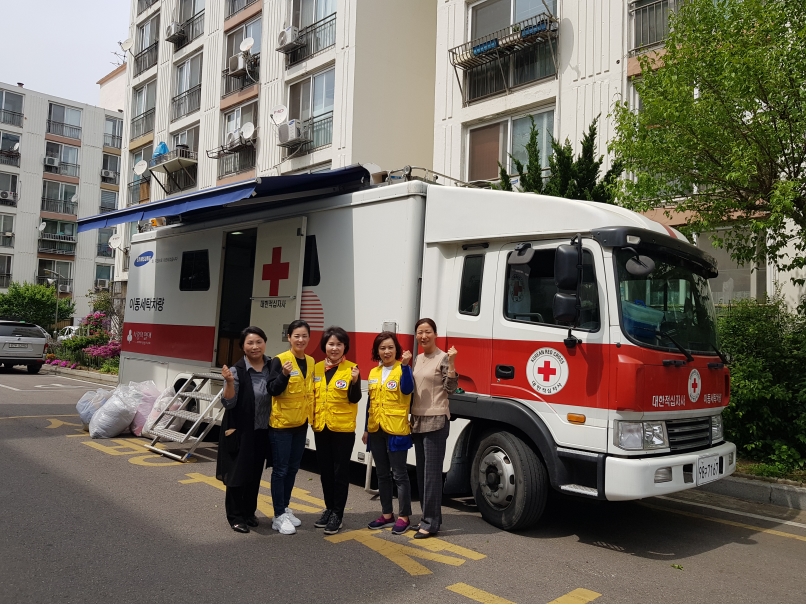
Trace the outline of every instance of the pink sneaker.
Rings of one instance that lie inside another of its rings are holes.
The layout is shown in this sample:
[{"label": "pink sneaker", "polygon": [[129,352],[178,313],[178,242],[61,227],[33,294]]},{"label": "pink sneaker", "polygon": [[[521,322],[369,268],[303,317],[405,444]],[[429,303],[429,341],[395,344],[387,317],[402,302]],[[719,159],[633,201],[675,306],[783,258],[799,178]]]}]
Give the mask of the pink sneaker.
[{"label": "pink sneaker", "polygon": [[402,519],[403,518],[398,518],[392,530],[392,534],[399,535],[404,534],[410,527],[410,522]]},{"label": "pink sneaker", "polygon": [[368,528],[373,529],[379,529],[391,524],[395,523],[394,515],[387,519],[382,514],[379,518],[373,521],[368,524]]}]

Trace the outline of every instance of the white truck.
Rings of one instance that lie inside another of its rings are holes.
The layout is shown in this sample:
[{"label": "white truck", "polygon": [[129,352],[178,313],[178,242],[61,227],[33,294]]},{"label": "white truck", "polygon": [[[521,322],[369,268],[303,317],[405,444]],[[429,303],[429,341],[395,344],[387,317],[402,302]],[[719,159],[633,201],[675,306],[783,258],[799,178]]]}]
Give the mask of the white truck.
[{"label": "white truck", "polygon": [[[416,352],[412,329],[418,317],[431,317],[438,323],[440,348],[456,346],[460,393],[451,396],[451,431],[444,466],[446,495],[473,495],[484,519],[502,529],[526,528],[539,520],[550,489],[595,499],[628,500],[673,493],[728,476],[735,471],[736,447],[723,438],[721,414],[730,396],[729,371],[716,347],[715,314],[708,279],[717,275],[716,263],[677,232],[628,210],[608,205],[528,194],[435,185],[416,180],[371,186],[368,171],[353,166],[350,185],[324,186],[318,175],[259,179],[215,192],[204,191],[138,207],[136,218],[167,216],[167,226],[133,236],[121,359],[121,381],[152,379],[161,387],[190,372],[210,372],[239,359],[238,335],[246,325],[260,325],[268,335],[267,355],[286,349],[284,327],[298,316],[313,329],[309,353],[320,360],[319,339],[325,326],[340,325],[351,335],[350,358],[358,362],[364,381],[369,371],[371,341],[383,329],[396,330],[404,347]],[[82,220],[80,230],[132,219],[131,209]],[[366,462],[359,438],[351,459]],[[360,433],[365,409],[363,401],[358,408]]]}]

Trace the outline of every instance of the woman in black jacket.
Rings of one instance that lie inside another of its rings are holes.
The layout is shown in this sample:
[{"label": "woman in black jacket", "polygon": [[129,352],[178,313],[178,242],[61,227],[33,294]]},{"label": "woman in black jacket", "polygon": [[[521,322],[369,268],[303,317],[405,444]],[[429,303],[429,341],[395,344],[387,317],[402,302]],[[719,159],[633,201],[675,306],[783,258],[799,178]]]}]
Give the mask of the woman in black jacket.
[{"label": "woman in black jacket", "polygon": [[258,493],[264,468],[268,467],[267,458],[269,454],[268,422],[271,409],[271,400],[266,387],[269,374],[270,358],[265,356],[266,336],[260,327],[250,326],[243,330],[239,344],[246,355],[230,369],[224,365],[222,372],[225,383],[221,402],[225,410],[220,432],[216,476],[226,487],[225,506],[227,518],[233,530],[242,533],[249,533],[249,528],[260,525],[256,516]]}]

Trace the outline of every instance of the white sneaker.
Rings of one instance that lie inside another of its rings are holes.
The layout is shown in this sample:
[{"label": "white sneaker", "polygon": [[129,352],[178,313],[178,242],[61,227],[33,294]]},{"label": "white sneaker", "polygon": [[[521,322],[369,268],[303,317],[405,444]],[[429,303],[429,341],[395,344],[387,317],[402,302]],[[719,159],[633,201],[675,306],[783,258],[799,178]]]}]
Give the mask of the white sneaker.
[{"label": "white sneaker", "polygon": [[288,508],[285,508],[285,516],[287,516],[294,527],[299,527],[301,524],[301,520],[296,517],[293,513],[292,509]]},{"label": "white sneaker", "polygon": [[286,513],[278,517],[274,517],[272,524],[272,529],[277,531],[282,534],[287,535],[295,534],[296,530],[294,526]]}]

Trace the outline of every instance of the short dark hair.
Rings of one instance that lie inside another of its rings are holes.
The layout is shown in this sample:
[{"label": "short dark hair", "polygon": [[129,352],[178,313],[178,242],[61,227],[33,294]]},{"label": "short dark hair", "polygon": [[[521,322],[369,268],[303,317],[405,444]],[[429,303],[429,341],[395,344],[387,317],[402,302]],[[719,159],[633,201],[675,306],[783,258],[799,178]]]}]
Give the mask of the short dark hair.
[{"label": "short dark hair", "polygon": [[291,322],[288,326],[286,333],[287,336],[290,337],[296,329],[303,327],[307,330],[309,336],[311,331],[309,325],[305,320],[298,319]]},{"label": "short dark hair", "polygon": [[420,318],[416,323],[414,327],[415,334],[420,325],[424,324],[428,324],[432,329],[435,334],[437,334],[437,328],[436,324],[434,320],[430,318]]},{"label": "short dark hair", "polygon": [[322,352],[327,353],[326,348],[327,343],[331,337],[336,337],[338,341],[344,345],[344,354],[346,355],[350,348],[350,341],[349,336],[345,330],[337,326],[328,327],[323,334],[320,343],[320,348]]},{"label": "short dark hair", "polygon": [[242,331],[240,336],[239,343],[240,348],[243,349],[246,339],[249,334],[254,334],[262,338],[264,342],[267,342],[267,338],[265,333],[260,327],[256,326],[249,326]]},{"label": "short dark hair", "polygon": [[395,359],[399,360],[402,355],[402,349],[395,333],[388,331],[383,331],[375,337],[372,348],[372,360],[377,362],[382,361],[378,351],[381,343],[388,339],[392,340],[395,346],[396,353],[395,354]]}]

